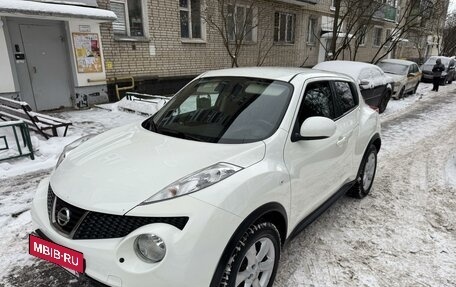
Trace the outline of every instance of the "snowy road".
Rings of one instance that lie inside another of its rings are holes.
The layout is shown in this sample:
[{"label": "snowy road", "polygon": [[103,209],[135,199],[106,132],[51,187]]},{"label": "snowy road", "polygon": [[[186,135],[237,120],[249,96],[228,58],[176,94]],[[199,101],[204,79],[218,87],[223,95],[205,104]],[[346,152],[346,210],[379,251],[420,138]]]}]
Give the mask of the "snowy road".
[{"label": "snowy road", "polygon": [[[393,101],[382,118],[383,142],[377,175],[372,192],[368,197],[360,201],[345,197],[340,200],[316,221],[293,240],[284,249],[274,287],[298,286],[456,286],[456,173],[456,85],[444,86],[438,94],[429,92],[429,85],[425,85],[420,89],[424,95],[416,95],[399,102]],[[74,280],[71,276],[55,266],[32,259],[27,255],[27,234],[32,228],[28,208],[38,181],[47,175],[49,171],[41,171],[30,174],[3,179],[0,183],[0,241],[2,245],[0,252],[0,286],[91,286],[87,282]]]}]

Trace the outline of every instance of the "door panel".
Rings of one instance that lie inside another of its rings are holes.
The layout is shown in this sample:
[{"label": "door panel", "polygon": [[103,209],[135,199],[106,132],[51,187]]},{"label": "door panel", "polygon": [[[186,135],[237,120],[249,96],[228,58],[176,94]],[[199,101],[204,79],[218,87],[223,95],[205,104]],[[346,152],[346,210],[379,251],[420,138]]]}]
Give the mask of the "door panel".
[{"label": "door panel", "polygon": [[47,110],[71,106],[70,95],[70,81],[68,69],[69,62],[66,55],[66,48],[63,27],[60,25],[39,25],[21,24],[19,25],[25,52],[28,71],[30,78],[33,96],[35,101],[37,110]]},{"label": "door panel", "polygon": [[[338,127],[335,134],[330,138],[319,140],[304,140],[293,142],[289,138],[285,146],[284,155],[284,160],[290,174],[292,199],[291,202],[292,226],[303,219],[323,203],[336,191],[340,188],[344,179],[345,170],[347,145],[343,140],[344,135],[343,130]],[[298,122],[294,129],[299,131],[300,125],[299,121],[303,121],[309,116],[314,116],[318,115],[310,104],[306,104],[305,98],[309,96],[309,90],[312,85],[322,82],[308,82],[305,95],[303,97],[301,106],[296,121]],[[318,116],[334,117],[334,104],[331,102],[332,107],[329,115],[328,113],[329,109],[321,109],[322,113]],[[330,97],[333,99],[332,91],[330,90]],[[316,98],[319,96],[315,94],[312,96]]]}]

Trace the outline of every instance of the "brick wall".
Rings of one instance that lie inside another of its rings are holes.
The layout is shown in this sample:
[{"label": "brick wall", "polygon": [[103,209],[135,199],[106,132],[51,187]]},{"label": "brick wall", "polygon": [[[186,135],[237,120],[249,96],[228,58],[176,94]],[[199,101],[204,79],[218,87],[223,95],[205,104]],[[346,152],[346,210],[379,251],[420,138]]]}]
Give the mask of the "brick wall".
[{"label": "brick wall", "polygon": [[[208,70],[230,67],[231,62],[218,32],[206,25],[206,43],[187,43],[182,41],[180,35],[179,0],[146,0],[147,4],[147,27],[149,31],[149,38],[142,41],[121,41],[115,40],[110,23],[102,24],[101,29],[103,45],[108,77],[127,75],[142,76],[153,78],[179,77],[196,75]],[[309,17],[314,17],[318,19],[318,32],[322,15],[332,16],[333,12],[330,8],[331,0],[321,0],[316,5],[306,4],[302,6],[276,1],[260,1],[258,8],[262,13],[258,18],[257,44],[245,44],[239,59],[240,66],[251,66],[257,64],[258,53],[263,32],[266,36],[266,44],[270,45],[273,40],[274,11],[294,13],[296,17],[295,43],[288,45],[274,45],[263,65],[268,66],[314,66],[318,61],[319,45],[309,46],[306,42]],[[370,61],[378,48],[372,46],[373,36],[371,28],[365,41],[366,45],[360,48],[357,60],[364,61]],[[216,9],[217,0],[204,0],[208,10]],[[109,0],[98,0],[100,8],[110,9]],[[385,36],[387,26],[394,26],[388,22],[380,23],[384,28]]]}]

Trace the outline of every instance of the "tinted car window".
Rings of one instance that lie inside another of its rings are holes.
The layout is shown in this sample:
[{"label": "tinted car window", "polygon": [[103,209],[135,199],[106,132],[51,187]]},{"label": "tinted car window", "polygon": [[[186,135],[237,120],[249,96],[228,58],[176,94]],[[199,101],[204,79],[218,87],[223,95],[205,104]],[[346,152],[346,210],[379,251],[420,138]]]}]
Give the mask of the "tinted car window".
[{"label": "tinted car window", "polygon": [[334,119],[335,117],[333,101],[332,92],[331,93],[330,83],[325,81],[326,82],[316,82],[308,84],[305,92],[303,101],[301,105],[300,111],[298,116],[298,120],[300,125],[308,118],[314,116],[320,116],[329,118]]},{"label": "tinted car window", "polygon": [[340,116],[346,113],[354,108],[357,104],[357,100],[355,96],[353,95],[355,94],[351,86],[348,82],[334,82],[335,94],[336,101],[340,108],[341,110],[339,117]]}]

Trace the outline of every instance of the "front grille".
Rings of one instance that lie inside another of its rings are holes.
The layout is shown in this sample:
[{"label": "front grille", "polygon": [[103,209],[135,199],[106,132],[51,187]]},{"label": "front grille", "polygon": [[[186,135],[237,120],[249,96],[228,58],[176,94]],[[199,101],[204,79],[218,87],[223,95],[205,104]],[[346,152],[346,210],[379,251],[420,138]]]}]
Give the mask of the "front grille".
[{"label": "front grille", "polygon": [[55,199],[55,195],[52,190],[49,184],[47,199],[47,203],[48,213],[50,220],[53,220],[51,219],[53,204]]},{"label": "front grille", "polygon": [[154,223],[164,223],[172,225],[181,230],[184,228],[188,220],[188,217],[143,217],[123,216],[100,213],[94,212],[90,212],[84,220],[74,235],[73,239],[100,239],[124,237],[141,226]]},{"label": "front grille", "polygon": [[[118,238],[123,237],[140,227],[148,224],[161,223],[172,225],[181,230],[184,228],[188,221],[189,217],[146,217],[126,216],[87,211],[70,204],[62,200],[55,195],[49,184],[47,203],[49,217],[52,224],[55,228],[66,236],[75,239],[99,239]],[[62,226],[55,220],[59,211],[66,207],[70,213],[70,220],[66,225]]]}]

